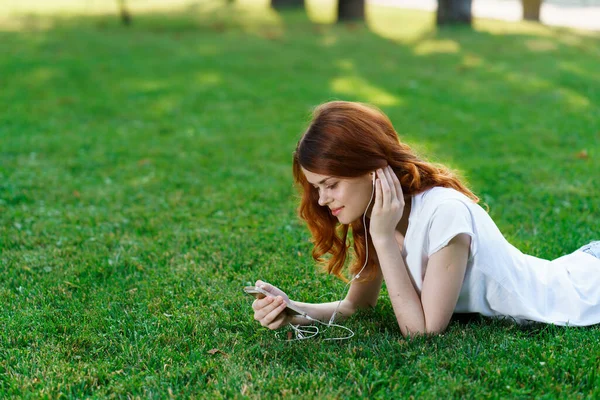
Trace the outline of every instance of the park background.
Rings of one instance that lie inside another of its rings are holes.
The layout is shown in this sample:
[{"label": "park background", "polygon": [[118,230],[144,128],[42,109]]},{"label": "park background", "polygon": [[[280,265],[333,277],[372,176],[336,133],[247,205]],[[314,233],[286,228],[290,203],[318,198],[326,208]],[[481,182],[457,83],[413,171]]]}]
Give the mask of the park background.
[{"label": "park background", "polygon": [[0,371],[0,397],[46,398],[289,397],[557,397],[592,398],[600,396],[600,328],[525,326],[482,318],[455,319],[442,336],[403,339],[384,289],[376,309],[362,312],[344,323],[357,334],[349,341],[284,342],[252,320],[251,299],[240,289],[260,278],[278,285],[294,299],[313,302],[334,300],[344,296],[344,284],[315,268],[308,231],[294,213],[299,199],[292,184],[291,155],[315,105],[333,99],[369,102],[388,113],[400,137],[428,159],[449,165],[467,180],[509,241],[526,253],[552,260],[598,237],[600,154],[600,32],[532,23],[475,18],[471,23],[436,27],[436,13],[367,2],[365,20],[336,22],[335,1],[305,1],[305,8],[275,10],[265,1],[182,1],[127,0],[128,24],[122,23],[117,2],[96,0],[7,1],[0,4]]}]

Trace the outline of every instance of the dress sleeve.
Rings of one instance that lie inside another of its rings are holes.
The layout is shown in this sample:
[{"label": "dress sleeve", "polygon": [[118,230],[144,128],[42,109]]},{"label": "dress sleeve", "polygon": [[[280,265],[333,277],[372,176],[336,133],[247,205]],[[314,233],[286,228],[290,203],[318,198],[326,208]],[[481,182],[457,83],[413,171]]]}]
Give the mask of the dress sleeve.
[{"label": "dress sleeve", "polygon": [[440,204],[435,210],[431,218],[428,231],[427,254],[429,257],[447,245],[456,236],[463,233],[471,236],[470,257],[474,254],[476,237],[475,236],[475,230],[473,224],[473,218],[469,209],[461,200],[447,200]]}]

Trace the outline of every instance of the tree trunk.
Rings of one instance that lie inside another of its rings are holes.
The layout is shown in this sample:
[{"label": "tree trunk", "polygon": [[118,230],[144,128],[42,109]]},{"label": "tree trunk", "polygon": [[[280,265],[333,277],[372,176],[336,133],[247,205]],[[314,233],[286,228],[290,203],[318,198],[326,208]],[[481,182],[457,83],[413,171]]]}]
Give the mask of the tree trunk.
[{"label": "tree trunk", "polygon": [[365,12],[365,0],[338,0],[338,21],[364,20]]},{"label": "tree trunk", "polygon": [[542,0],[522,0],[523,18],[524,20],[533,21],[540,21],[540,12]]},{"label": "tree trunk", "polygon": [[472,22],[472,0],[438,0],[437,19],[437,25],[454,24],[466,24],[470,25]]},{"label": "tree trunk", "polygon": [[125,0],[118,0],[118,2],[120,13],[121,20],[123,24],[127,26],[131,25],[132,19],[130,14],[127,9]]},{"label": "tree trunk", "polygon": [[276,10],[286,9],[287,8],[304,8],[304,0],[271,0],[271,7]]}]

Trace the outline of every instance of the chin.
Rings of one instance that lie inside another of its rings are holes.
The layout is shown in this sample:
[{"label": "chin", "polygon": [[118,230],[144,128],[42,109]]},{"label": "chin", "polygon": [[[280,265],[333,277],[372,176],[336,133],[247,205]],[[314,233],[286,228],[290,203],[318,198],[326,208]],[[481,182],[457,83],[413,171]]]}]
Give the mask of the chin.
[{"label": "chin", "polygon": [[338,223],[342,224],[346,224],[348,223],[346,219],[342,216],[337,216],[336,218],[338,222]]},{"label": "chin", "polygon": [[359,218],[363,216],[362,215],[359,217],[351,218],[346,217],[342,216],[339,219],[338,217],[338,222],[341,224],[347,225],[359,220]]}]

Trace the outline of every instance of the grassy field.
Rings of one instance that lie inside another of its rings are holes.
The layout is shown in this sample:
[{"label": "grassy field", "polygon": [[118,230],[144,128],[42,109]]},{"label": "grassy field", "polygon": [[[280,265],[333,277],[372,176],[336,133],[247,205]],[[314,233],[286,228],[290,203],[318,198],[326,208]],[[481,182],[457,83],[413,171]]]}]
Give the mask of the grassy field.
[{"label": "grassy field", "polygon": [[249,4],[228,7],[209,2],[181,2],[156,10],[133,1],[134,24],[123,28],[108,3],[56,1],[56,6],[37,10],[31,0],[0,4],[0,229],[0,397],[48,398],[289,397],[307,398],[386,397],[596,398],[600,396],[600,328],[519,327],[511,323],[480,318],[456,319],[442,336],[403,340],[384,290],[376,309],[359,313],[345,324],[357,333],[351,341],[284,343],[252,320],[251,299],[240,288],[260,278],[280,286],[295,300],[318,302],[342,298],[343,283],[319,272],[312,261],[308,231],[295,215],[297,195],[292,185],[291,155],[315,105],[333,99],[364,101],[380,106],[390,116],[401,137],[429,159],[451,165],[467,179],[507,238],[525,253],[553,259],[599,237],[600,115],[600,35],[534,25],[477,20],[473,28],[434,29],[431,13],[369,7],[368,24],[329,25],[332,3],[309,3],[310,12],[275,13]]}]

